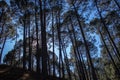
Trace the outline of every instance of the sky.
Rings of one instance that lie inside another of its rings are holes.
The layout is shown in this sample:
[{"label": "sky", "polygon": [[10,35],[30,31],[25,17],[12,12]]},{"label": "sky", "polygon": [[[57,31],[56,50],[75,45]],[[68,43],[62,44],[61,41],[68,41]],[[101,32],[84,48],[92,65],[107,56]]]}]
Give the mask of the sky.
[{"label": "sky", "polygon": [[[2,59],[3,59],[6,54],[11,50],[13,49],[15,44],[15,40],[12,40],[10,39],[6,41],[3,52]],[[18,42],[19,40],[24,38],[23,37],[21,34],[21,30],[17,30],[18,34],[20,35],[17,39]]]},{"label": "sky", "polygon": [[[2,57],[2,60],[6,53],[7,54],[8,52],[9,51],[12,50],[14,48],[15,41],[12,41],[12,40],[7,40],[6,44],[5,44],[5,47],[3,51],[3,57]],[[96,38],[97,42],[95,44],[97,46],[98,49],[98,56],[100,56],[100,48],[99,48],[100,45],[101,44],[99,35],[96,35],[95,39]],[[21,35],[20,31],[18,30],[18,33],[20,35],[19,38],[17,40],[19,40],[22,39],[23,36]],[[70,46],[67,49],[66,51],[67,51],[68,54],[70,53]],[[94,13],[92,14],[91,15],[89,19],[92,19],[94,14]],[[58,53],[59,51],[58,51],[58,48],[55,48],[55,52]],[[6,2],[10,5],[10,3],[9,0],[6,0]],[[84,14],[84,17],[87,16]],[[52,49],[50,49],[52,51]],[[0,0],[1,1],[1,0]],[[88,13],[88,12],[87,12]],[[95,34],[94,34],[95,35]],[[57,55],[58,55],[58,54]]]}]

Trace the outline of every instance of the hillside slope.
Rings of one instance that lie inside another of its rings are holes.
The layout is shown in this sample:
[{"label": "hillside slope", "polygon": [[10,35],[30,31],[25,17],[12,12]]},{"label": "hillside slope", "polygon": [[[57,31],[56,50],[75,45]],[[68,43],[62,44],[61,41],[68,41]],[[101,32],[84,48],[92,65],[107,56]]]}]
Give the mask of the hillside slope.
[{"label": "hillside slope", "polygon": [[[0,80],[42,80],[42,76],[37,74],[36,72],[31,71],[31,72],[26,70],[26,71],[20,68],[13,67],[6,65],[0,65]],[[65,80],[60,78],[49,76],[48,76],[46,80]]]}]

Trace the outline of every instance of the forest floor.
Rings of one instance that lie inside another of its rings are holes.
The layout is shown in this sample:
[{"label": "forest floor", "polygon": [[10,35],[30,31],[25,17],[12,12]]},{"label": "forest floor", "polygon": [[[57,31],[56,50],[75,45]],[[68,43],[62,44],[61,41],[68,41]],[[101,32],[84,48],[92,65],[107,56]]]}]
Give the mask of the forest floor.
[{"label": "forest floor", "polygon": [[[23,70],[22,68],[18,68],[6,65],[2,64],[4,65],[0,65],[0,80],[43,80],[41,75],[38,75],[36,72],[32,71]],[[58,78],[56,77],[48,76],[46,80],[66,80],[64,79]]]}]

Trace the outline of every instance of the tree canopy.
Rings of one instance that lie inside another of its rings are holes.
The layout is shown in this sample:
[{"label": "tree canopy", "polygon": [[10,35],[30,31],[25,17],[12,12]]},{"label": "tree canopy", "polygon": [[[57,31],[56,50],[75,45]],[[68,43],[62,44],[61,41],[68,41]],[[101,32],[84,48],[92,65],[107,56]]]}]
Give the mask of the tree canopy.
[{"label": "tree canopy", "polygon": [[[30,71],[34,71],[42,76],[43,76],[43,80],[47,80],[46,77],[50,76],[57,77],[69,80],[120,80],[120,0],[0,0],[0,64],[6,64],[11,66],[20,67],[26,70]],[[8,44],[9,46],[9,41],[15,42],[13,44],[14,48],[7,52],[9,53],[4,53],[4,49],[5,51]]]}]

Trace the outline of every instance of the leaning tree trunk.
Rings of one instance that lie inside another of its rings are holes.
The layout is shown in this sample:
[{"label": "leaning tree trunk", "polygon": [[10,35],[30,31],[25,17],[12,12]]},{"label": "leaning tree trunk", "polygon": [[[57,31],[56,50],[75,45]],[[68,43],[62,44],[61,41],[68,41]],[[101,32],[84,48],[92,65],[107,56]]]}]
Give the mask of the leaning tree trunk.
[{"label": "leaning tree trunk", "polygon": [[98,29],[99,32],[104,45],[110,58],[112,61],[112,63],[116,71],[118,76],[120,75],[120,72],[116,64],[115,63],[115,62],[111,54],[110,53],[110,52],[107,46],[102,34],[100,30]]},{"label": "leaning tree trunk", "polygon": [[120,58],[116,51],[115,51],[114,47],[111,42],[109,38],[110,45],[112,48],[112,49],[118,60],[120,63]]},{"label": "leaning tree trunk", "polygon": [[[5,21],[1,26],[2,28],[0,34],[1,36],[3,34],[4,30]],[[0,40],[2,38],[0,35]]]},{"label": "leaning tree trunk", "polygon": [[[74,43],[74,40],[72,38],[72,34],[68,26],[67,27],[69,33],[69,37],[72,43],[73,48],[74,52],[75,61],[75,65],[77,69],[77,73],[79,77],[79,79],[81,79],[80,72],[81,74],[80,69],[79,67],[81,67],[77,64],[79,64],[78,61],[79,59],[76,51],[76,47]],[[76,76],[75,77],[76,79]]]},{"label": "leaning tree trunk", "polygon": [[3,7],[2,9],[1,12],[2,10],[0,17],[0,24],[2,20],[3,15],[4,17],[4,12],[5,14]]},{"label": "leaning tree trunk", "polygon": [[[64,68],[63,57],[61,47],[62,49],[61,43],[62,45],[61,36],[61,23],[60,20],[61,20],[60,16],[61,18],[60,14],[61,10],[59,10],[58,13],[58,24],[57,29],[58,33],[59,45],[59,50],[60,48],[59,52],[60,50],[59,55],[60,59],[62,64],[61,63],[62,71],[62,78],[65,78]],[[61,7],[60,3],[59,6],[60,7]],[[61,1],[60,2],[61,4]]]},{"label": "leaning tree trunk", "polygon": [[115,2],[119,9],[120,11],[120,6],[118,2],[116,1],[118,0],[114,0],[114,2]]},{"label": "leaning tree trunk", "polygon": [[5,37],[2,47],[0,55],[0,65],[2,61],[2,56],[5,45],[7,38],[7,36],[5,36]]},{"label": "leaning tree trunk", "polygon": [[95,0],[95,5],[97,9],[98,13],[100,17],[101,22],[103,25],[103,26],[107,33],[109,38],[110,38],[111,42],[113,45],[116,51],[120,58],[120,54],[119,50],[116,45],[110,34],[109,30],[108,29],[102,16],[100,12],[99,8],[97,4],[97,0]]},{"label": "leaning tree trunk", "polygon": [[[0,55],[0,63],[1,65],[3,51],[4,47],[4,42],[6,42],[5,38],[3,44]],[[4,22],[2,26],[1,25],[2,28],[0,34],[1,35],[3,34],[5,22]],[[0,36],[0,41],[2,37]],[[2,14],[1,13],[1,15],[2,15]],[[6,39],[6,36],[5,37]]]},{"label": "leaning tree trunk", "polygon": [[65,59],[66,71],[67,71],[69,80],[72,80],[72,77],[70,71],[70,67],[69,63],[70,65],[67,55],[66,48],[64,42],[63,44],[64,40],[62,40],[62,45],[61,43],[62,47],[63,53]]},{"label": "leaning tree trunk", "polygon": [[85,73],[83,66],[83,61],[82,63],[80,55],[81,53],[79,51],[79,47],[77,43],[77,40],[76,35],[74,29],[75,31],[74,26],[71,18],[70,16],[70,21],[72,29],[74,40],[77,53],[78,58],[79,60],[78,59],[79,64],[78,64],[80,68],[81,73],[80,71],[81,75],[82,74],[81,78],[84,80],[86,80]]},{"label": "leaning tree trunk", "polygon": [[[58,19],[60,17],[60,15],[58,15],[58,18],[57,18],[57,16],[56,16],[56,24],[57,24],[57,35],[58,35],[58,42],[60,43],[58,45],[59,45],[59,76],[61,78],[61,77],[64,77],[64,73],[63,76],[62,76],[62,73],[63,71],[61,71],[61,69],[63,67],[63,65],[61,65],[62,64],[62,51],[61,51],[61,34],[60,34],[60,23]],[[59,14],[59,13],[58,13]]]},{"label": "leaning tree trunk", "polygon": [[90,52],[88,46],[85,36],[83,29],[81,25],[81,23],[79,17],[78,12],[73,2],[72,4],[74,8],[74,10],[76,14],[75,14],[80,28],[81,34],[83,38],[86,50],[86,53],[89,64],[91,68],[92,76],[93,80],[98,80],[95,72],[94,66],[92,62],[91,55],[90,57]]}]

